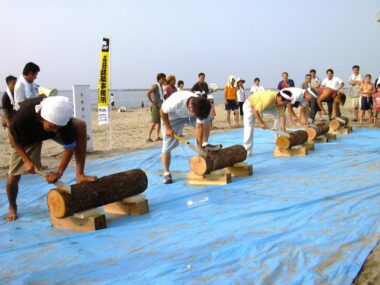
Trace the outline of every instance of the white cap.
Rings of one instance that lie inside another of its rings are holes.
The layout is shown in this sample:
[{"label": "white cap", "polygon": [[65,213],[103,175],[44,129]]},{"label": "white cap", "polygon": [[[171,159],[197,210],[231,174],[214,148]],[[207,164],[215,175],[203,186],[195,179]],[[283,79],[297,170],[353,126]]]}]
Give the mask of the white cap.
[{"label": "white cap", "polygon": [[49,97],[44,99],[40,104],[35,107],[36,112],[40,112],[42,118],[58,126],[65,126],[69,121],[72,116],[73,112],[73,106],[68,97],[60,96],[55,96],[53,97]]}]

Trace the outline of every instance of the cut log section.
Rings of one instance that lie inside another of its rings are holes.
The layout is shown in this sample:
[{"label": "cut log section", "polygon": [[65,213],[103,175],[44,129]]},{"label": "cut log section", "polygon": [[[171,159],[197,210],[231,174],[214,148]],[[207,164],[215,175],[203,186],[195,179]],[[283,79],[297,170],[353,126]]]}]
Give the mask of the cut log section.
[{"label": "cut log section", "polygon": [[288,134],[288,136],[279,136],[276,140],[276,145],[281,149],[288,149],[293,146],[299,145],[303,145],[308,139],[308,134],[305,130],[299,130]]},{"label": "cut log section", "polygon": [[321,122],[322,123],[320,123],[316,125],[309,125],[306,130],[308,135],[308,141],[311,141],[315,139],[316,137],[327,134],[329,130],[329,125],[330,124]]},{"label": "cut log section", "polygon": [[346,127],[348,125],[349,121],[350,120],[346,117],[339,117],[341,118],[336,118],[332,120],[331,121],[329,125],[331,130],[334,131],[335,131],[343,127]]},{"label": "cut log section", "polygon": [[247,157],[247,152],[245,148],[241,145],[235,145],[230,147],[222,149],[218,151],[212,152],[208,152],[207,157],[199,156],[195,156],[191,158],[190,163],[190,167],[193,172],[197,175],[202,176],[208,174],[212,171],[222,169],[226,167],[232,166],[236,163],[244,161]]},{"label": "cut log section", "polygon": [[71,195],[62,189],[54,189],[49,192],[47,198],[48,205],[51,215],[57,218],[64,218],[72,215],[75,213],[94,208],[122,200],[128,197],[140,194],[146,190],[148,185],[148,180],[145,172],[139,169],[135,169],[118,173],[103,177],[93,182],[77,184],[71,185]]}]

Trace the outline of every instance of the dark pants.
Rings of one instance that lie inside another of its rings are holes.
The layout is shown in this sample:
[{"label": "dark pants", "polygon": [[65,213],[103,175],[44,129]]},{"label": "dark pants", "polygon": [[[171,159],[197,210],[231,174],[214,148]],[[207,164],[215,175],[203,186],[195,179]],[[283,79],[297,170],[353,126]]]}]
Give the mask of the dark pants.
[{"label": "dark pants", "polygon": [[243,110],[243,106],[244,102],[238,102],[239,106],[240,114],[240,116],[243,116],[244,115]]},{"label": "dark pants", "polygon": [[[319,111],[321,111],[317,103],[317,99],[313,99],[310,103],[310,108],[311,108],[309,117],[312,121],[313,122],[314,122],[316,114]],[[321,102],[326,102],[328,107],[328,112],[329,120],[331,120],[332,113],[333,109],[333,99],[328,99]],[[337,108],[337,112],[336,116],[339,117],[341,116],[339,108]]]}]

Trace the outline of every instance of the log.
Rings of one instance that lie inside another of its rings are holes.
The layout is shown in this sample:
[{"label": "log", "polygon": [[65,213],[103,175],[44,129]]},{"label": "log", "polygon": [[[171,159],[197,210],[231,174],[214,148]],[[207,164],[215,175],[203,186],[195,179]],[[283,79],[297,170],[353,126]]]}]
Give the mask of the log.
[{"label": "log", "polygon": [[289,137],[287,136],[279,136],[276,140],[276,145],[281,149],[288,149],[293,146],[300,145],[304,144],[308,139],[308,134],[306,131],[302,130],[299,130],[291,133],[289,133]]},{"label": "log", "polygon": [[327,134],[329,130],[329,125],[330,124],[321,122],[322,123],[320,123],[316,125],[312,125],[308,126],[306,130],[308,135],[308,141],[311,141],[315,139],[316,137]]},{"label": "log", "polygon": [[335,131],[342,127],[346,127],[348,125],[349,121],[349,119],[348,118],[343,116],[344,117],[336,118],[332,120],[331,121],[329,125],[332,131]]},{"label": "log", "polygon": [[193,172],[197,175],[202,176],[208,174],[212,171],[218,170],[227,167],[232,166],[236,163],[244,161],[247,157],[247,152],[245,148],[241,145],[235,145],[230,147],[222,149],[218,151],[212,152],[208,152],[207,157],[199,156],[195,156],[191,158],[190,163],[190,167]]},{"label": "log", "polygon": [[102,177],[93,182],[83,183],[71,185],[71,194],[61,189],[52,189],[48,194],[47,199],[48,207],[52,216],[56,218],[64,218],[72,215],[75,213],[94,208],[118,201],[122,200],[125,198],[139,194],[145,191],[148,185],[148,180],[145,172],[139,169],[134,169],[132,170],[126,171]]}]

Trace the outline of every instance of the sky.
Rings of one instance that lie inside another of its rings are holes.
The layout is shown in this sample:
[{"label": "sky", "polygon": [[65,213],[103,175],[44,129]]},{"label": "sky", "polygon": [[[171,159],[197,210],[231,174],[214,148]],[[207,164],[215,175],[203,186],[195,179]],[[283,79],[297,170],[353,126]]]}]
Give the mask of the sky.
[{"label": "sky", "polygon": [[254,78],[259,76],[264,87],[275,87],[280,80],[282,71],[287,71],[297,86],[301,84],[306,73],[312,68],[317,69],[318,75],[323,78],[327,68],[333,68],[336,75],[346,82],[355,63],[361,66],[361,73],[371,73],[376,78],[380,71],[380,25],[375,23],[374,15],[380,8],[380,0],[325,0],[313,1],[291,0],[236,0],[232,1],[216,0],[159,0],[110,0],[106,1],[92,0],[14,0],[10,1],[0,0],[2,14],[0,56],[0,90],[5,90],[5,77],[11,74],[19,77],[25,64],[30,61],[37,63],[42,69],[36,82],[42,86],[61,89],[69,89],[75,84],[90,84],[91,88],[96,89],[99,73],[99,58],[103,37],[111,37],[111,86],[116,89],[133,88],[148,88],[155,82],[157,73],[174,74],[177,79],[185,80],[185,87],[191,87],[197,80],[198,72],[205,72],[207,83],[217,83],[219,87],[223,87],[229,75],[245,78],[247,86],[251,86]]}]

